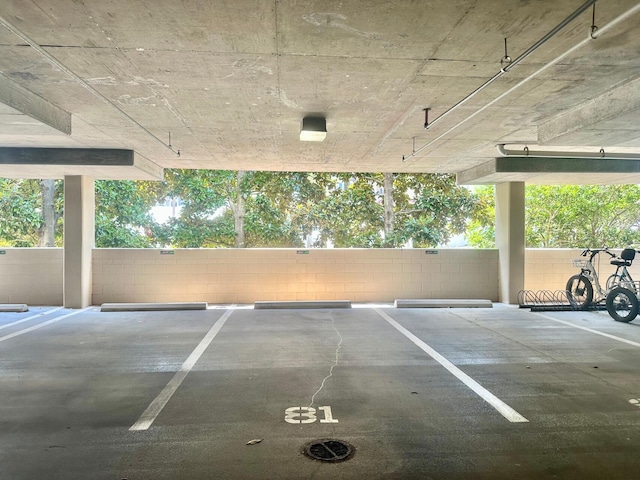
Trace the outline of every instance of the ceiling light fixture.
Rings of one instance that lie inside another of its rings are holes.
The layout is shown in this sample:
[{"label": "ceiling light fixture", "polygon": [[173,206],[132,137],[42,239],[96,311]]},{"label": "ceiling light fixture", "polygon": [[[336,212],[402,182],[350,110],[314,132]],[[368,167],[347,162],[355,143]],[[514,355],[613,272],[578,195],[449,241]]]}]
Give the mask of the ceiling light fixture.
[{"label": "ceiling light fixture", "polygon": [[300,133],[300,141],[323,141],[326,137],[327,132],[326,125],[326,119],[322,117],[304,117],[302,120],[302,125]]}]

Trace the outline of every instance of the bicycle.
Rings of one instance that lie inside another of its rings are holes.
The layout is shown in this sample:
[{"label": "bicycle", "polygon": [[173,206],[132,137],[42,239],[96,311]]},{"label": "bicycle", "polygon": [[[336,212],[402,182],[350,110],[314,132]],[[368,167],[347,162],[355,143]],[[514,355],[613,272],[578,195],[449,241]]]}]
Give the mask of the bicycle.
[{"label": "bicycle", "polygon": [[640,302],[638,298],[638,285],[633,280],[625,267],[630,266],[635,256],[636,251],[632,249],[626,249],[621,252],[620,260],[615,263],[612,259],[611,263],[617,265],[617,269],[613,276],[618,275],[618,271],[623,268],[620,278],[616,278],[617,285],[610,289],[606,299],[606,307],[609,314],[614,320],[627,323],[636,318],[640,309]]},{"label": "bicycle", "polygon": [[[635,257],[636,250],[630,248],[622,250],[620,257],[610,252],[608,248],[598,249],[584,249],[580,255],[589,259],[574,259],[573,265],[581,269],[580,273],[570,277],[566,285],[568,300],[575,309],[586,309],[593,303],[599,303],[607,299],[609,293],[616,287],[621,287],[637,293],[636,285],[627,269]],[[605,288],[602,288],[594,262],[594,258],[602,252],[606,253],[613,259],[609,262],[617,267],[615,272],[606,279]],[[596,296],[594,302],[594,292]]]}]

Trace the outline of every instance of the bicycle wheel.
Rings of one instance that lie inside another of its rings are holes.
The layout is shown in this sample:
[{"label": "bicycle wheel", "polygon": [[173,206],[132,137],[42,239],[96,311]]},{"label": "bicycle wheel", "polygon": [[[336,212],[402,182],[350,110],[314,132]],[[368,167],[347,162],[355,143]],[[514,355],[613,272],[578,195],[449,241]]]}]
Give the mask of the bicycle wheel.
[{"label": "bicycle wheel", "polygon": [[609,292],[615,287],[620,286],[628,289],[637,293],[636,285],[631,277],[627,274],[613,274],[609,276],[606,282],[606,291]]},{"label": "bicycle wheel", "polygon": [[635,319],[640,308],[640,303],[634,292],[624,287],[616,287],[607,295],[606,303],[607,311],[614,320],[627,323]]},{"label": "bicycle wheel", "polygon": [[621,285],[623,277],[621,275],[617,274],[612,274],[607,278],[606,285],[606,291],[610,291],[614,288],[619,285]]},{"label": "bicycle wheel", "polygon": [[567,296],[569,301],[574,308],[581,309],[587,308],[591,303],[593,299],[593,287],[589,279],[582,275],[578,274],[569,278],[566,285]]}]

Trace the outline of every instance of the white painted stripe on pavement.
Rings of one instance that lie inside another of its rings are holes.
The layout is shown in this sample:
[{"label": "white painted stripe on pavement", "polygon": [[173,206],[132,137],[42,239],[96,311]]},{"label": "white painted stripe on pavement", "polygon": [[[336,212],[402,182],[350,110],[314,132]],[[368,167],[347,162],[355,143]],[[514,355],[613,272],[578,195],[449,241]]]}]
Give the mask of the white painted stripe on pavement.
[{"label": "white painted stripe on pavement", "polygon": [[13,338],[18,336],[38,329],[59,321],[84,312],[94,307],[86,307],[86,308],[69,313],[44,322],[10,334],[0,337],[0,342]]},{"label": "white painted stripe on pavement", "polygon": [[63,308],[65,308],[61,306],[44,312],[41,312],[35,315],[9,323],[5,325],[0,326],[0,330],[13,326],[18,324],[23,323],[36,318],[48,315],[48,314],[53,313]]},{"label": "white painted stripe on pavement", "polygon": [[130,427],[129,431],[141,431],[149,429],[157,417],[172,397],[193,367],[224,325],[226,321],[234,311],[228,309],[216,322],[194,350],[185,361],[166,386],[150,404],[137,421]]},{"label": "white painted stripe on pavement", "polygon": [[528,420],[504,402],[498,398],[462,371],[452,363],[428,345],[413,334],[384,312],[378,309],[374,310],[401,333],[435,360],[500,413],[504,417],[511,422],[516,423],[523,423],[528,422]]},{"label": "white painted stripe on pavement", "polygon": [[637,347],[640,347],[640,343],[636,342],[620,337],[603,332],[587,327],[582,326],[566,321],[547,316],[536,312],[530,312],[542,318],[566,325],[589,332],[618,341],[624,343]]}]

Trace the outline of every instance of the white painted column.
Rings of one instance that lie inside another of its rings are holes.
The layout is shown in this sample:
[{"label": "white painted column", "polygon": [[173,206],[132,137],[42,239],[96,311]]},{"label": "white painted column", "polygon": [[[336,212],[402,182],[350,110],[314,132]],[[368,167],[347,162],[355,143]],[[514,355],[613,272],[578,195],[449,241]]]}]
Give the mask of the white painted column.
[{"label": "white painted column", "polygon": [[525,243],[525,182],[509,182],[496,185],[495,193],[496,197],[496,242],[499,252],[499,288],[500,302],[514,304],[518,302],[518,292],[524,289]]},{"label": "white painted column", "polygon": [[92,277],[91,273],[92,255],[92,250],[95,244],[95,200],[94,179],[83,176],[65,176],[64,181],[64,268],[63,305],[67,308],[83,308],[92,305]]}]

